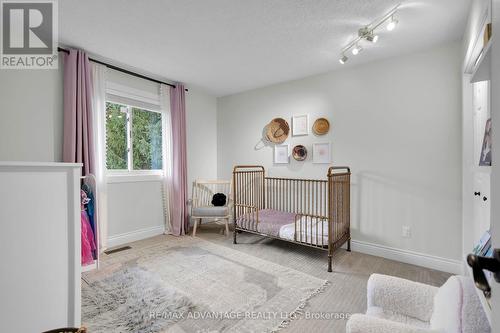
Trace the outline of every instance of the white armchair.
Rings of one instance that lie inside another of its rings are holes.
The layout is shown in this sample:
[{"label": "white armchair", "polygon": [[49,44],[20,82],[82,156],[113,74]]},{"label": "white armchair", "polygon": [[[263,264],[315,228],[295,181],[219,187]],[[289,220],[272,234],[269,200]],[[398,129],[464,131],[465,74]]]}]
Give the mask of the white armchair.
[{"label": "white armchair", "polygon": [[[196,231],[199,224],[201,225],[203,219],[213,220],[224,223],[226,236],[229,234],[229,222],[231,214],[230,204],[231,190],[231,181],[221,180],[197,180],[193,182],[191,209],[191,217],[194,221],[193,230],[193,237],[196,236]],[[226,204],[223,206],[213,206],[211,202],[214,194],[223,193],[226,197]]]},{"label": "white armchair", "polygon": [[349,320],[346,327],[347,333],[383,333],[387,332],[410,333],[490,333],[490,328],[486,316],[476,293],[473,281],[469,277],[453,276],[440,288],[385,275],[374,274],[369,277],[367,288],[367,314],[354,314]]}]

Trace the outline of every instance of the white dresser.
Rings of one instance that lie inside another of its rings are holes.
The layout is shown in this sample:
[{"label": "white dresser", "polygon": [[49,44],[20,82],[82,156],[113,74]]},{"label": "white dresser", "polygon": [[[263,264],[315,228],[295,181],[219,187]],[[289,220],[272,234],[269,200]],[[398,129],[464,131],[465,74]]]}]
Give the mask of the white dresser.
[{"label": "white dresser", "polygon": [[80,326],[80,310],[81,294],[80,276],[81,272],[80,259],[80,180],[81,164],[52,163],[0,162],[0,254],[1,258],[0,283],[0,323],[2,332],[17,333],[36,333],[55,328]]}]

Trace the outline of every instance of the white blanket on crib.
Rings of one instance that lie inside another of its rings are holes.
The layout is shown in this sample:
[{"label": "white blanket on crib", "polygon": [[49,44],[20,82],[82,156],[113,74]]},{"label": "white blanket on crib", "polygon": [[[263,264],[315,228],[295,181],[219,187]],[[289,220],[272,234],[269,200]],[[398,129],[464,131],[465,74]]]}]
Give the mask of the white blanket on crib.
[{"label": "white blanket on crib", "polygon": [[306,243],[317,245],[328,245],[328,221],[324,219],[322,223],[320,222],[322,221],[316,218],[310,218],[303,215],[297,225],[297,236],[295,239],[295,223],[288,224],[281,226],[279,233],[279,237],[284,239],[300,241]]}]

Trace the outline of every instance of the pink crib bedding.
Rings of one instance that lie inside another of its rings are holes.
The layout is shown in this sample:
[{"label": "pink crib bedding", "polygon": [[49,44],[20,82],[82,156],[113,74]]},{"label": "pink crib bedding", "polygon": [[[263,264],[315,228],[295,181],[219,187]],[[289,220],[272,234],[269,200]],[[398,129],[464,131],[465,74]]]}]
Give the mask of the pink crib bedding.
[{"label": "pink crib bedding", "polygon": [[262,209],[264,210],[259,210],[258,215],[259,222],[256,229],[255,227],[256,223],[256,219],[255,214],[246,214],[242,215],[238,218],[236,222],[239,227],[258,232],[270,235],[270,236],[279,237],[281,228],[286,225],[295,223],[295,221],[297,214],[270,209]]}]

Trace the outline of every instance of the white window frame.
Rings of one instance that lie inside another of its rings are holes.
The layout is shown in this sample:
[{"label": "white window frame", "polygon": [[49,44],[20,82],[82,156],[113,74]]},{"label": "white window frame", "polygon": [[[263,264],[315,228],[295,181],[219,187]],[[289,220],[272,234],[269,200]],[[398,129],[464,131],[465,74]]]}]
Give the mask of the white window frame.
[{"label": "white window frame", "polygon": [[[162,117],[162,122],[165,114],[161,109],[161,105],[160,86],[157,93],[141,90],[128,85],[108,80],[106,83],[106,102],[116,103],[125,106],[129,108],[133,107],[152,112],[160,113]],[[131,160],[133,155],[132,147],[131,128],[132,121],[131,116],[130,110],[126,115],[130,117],[127,123],[127,146],[130,145],[128,155],[128,170],[106,170],[107,183],[123,183],[132,182],[155,181],[160,181],[164,178],[163,170],[133,170],[133,161]],[[165,143],[164,137],[161,144]],[[166,163],[164,157],[162,163]],[[162,136],[165,135],[162,129]],[[162,146],[163,154],[165,152]]]},{"label": "white window frame", "polygon": [[132,108],[137,108],[149,112],[159,113],[163,117],[162,112],[145,108],[141,106],[135,105],[125,104],[121,102],[113,100],[113,98],[108,96],[106,102],[113,103],[121,105],[127,109],[126,113],[127,147],[127,163],[128,169],[106,169],[108,181],[108,183],[136,182],[141,181],[154,181],[161,180],[163,176],[163,169],[149,170],[133,170],[133,156],[132,133],[132,123],[133,121]]}]

